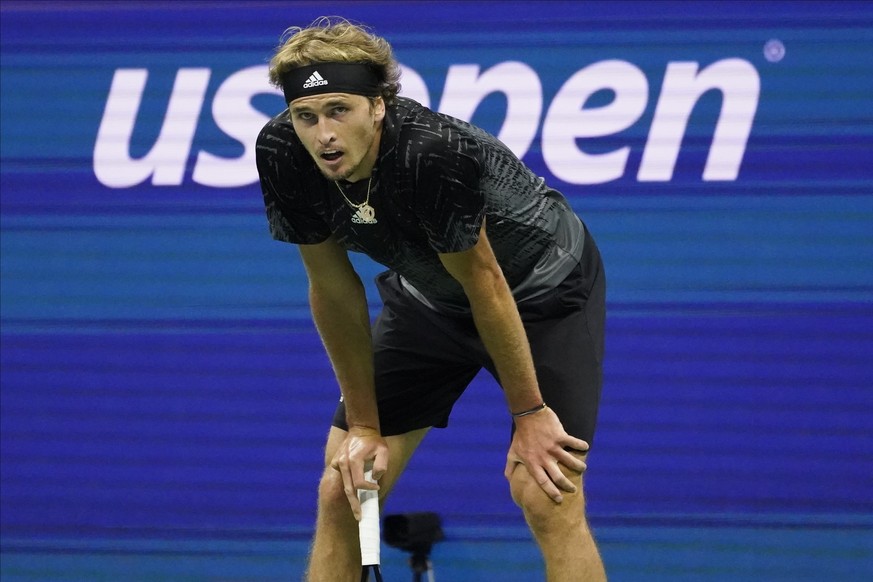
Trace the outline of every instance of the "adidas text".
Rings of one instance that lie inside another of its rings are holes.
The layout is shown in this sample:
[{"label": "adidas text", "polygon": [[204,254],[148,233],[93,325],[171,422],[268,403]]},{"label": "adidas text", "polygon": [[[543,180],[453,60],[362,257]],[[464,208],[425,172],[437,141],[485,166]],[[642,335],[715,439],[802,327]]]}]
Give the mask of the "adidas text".
[{"label": "adidas text", "polygon": [[314,71],[303,85],[303,89],[310,88],[329,84],[328,81],[321,76],[318,71]]}]

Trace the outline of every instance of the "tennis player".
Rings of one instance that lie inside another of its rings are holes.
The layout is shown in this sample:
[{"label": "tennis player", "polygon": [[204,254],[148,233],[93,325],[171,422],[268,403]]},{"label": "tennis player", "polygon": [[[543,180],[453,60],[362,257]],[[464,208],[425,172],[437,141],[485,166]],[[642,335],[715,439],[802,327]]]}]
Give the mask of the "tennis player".
[{"label": "tennis player", "polygon": [[[485,367],[503,387],[512,433],[505,469],[510,489],[542,551],[548,581],[605,580],[602,562],[586,520],[582,478],[594,433],[601,390],[606,279],[595,240],[563,196],[530,171],[506,146],[480,128],[431,110],[398,94],[400,70],[389,44],[366,28],[337,18],[322,18],[305,28],[289,28],[270,62],[270,82],[282,89],[289,108],[268,122],[257,139],[257,164],[272,237],[297,245],[308,276],[311,312],[334,370],[342,394],[325,447],[326,468],[319,489],[317,525],[307,571],[311,581],[357,581],[361,568],[356,519],[361,518],[356,489],[376,489],[385,497],[430,427],[446,427],[453,405],[480,369]],[[376,280],[384,308],[372,328],[364,288],[346,253],[361,252],[388,268]],[[365,465],[372,468],[377,485],[364,480]]]}]

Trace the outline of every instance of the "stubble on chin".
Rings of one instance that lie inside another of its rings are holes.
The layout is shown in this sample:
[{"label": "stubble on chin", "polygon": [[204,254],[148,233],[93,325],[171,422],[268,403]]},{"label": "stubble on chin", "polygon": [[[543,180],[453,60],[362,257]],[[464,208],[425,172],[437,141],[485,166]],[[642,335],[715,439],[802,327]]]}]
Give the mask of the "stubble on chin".
[{"label": "stubble on chin", "polygon": [[319,166],[319,170],[322,174],[327,180],[337,182],[347,180],[354,172],[354,167],[341,172],[332,172],[325,169]]}]

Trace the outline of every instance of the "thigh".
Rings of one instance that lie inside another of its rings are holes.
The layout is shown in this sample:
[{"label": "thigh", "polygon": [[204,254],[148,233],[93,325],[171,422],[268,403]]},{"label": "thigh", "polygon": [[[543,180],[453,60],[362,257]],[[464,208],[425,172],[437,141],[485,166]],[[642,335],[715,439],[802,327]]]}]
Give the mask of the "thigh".
[{"label": "thigh", "polygon": [[593,443],[602,388],[602,367],[594,340],[587,331],[587,319],[583,310],[554,322],[546,328],[542,326],[529,332],[532,354],[534,359],[539,386],[544,400],[556,414],[569,434],[585,440],[589,445]]},{"label": "thigh", "polygon": [[[383,435],[399,435],[422,428],[447,426],[450,414],[454,404],[481,368],[481,344],[473,326],[463,320],[439,315],[420,303],[399,286],[396,274],[386,272],[377,280],[384,306],[373,328],[375,380],[381,430]],[[340,402],[333,420],[334,427],[346,429],[344,404]]]},{"label": "thigh", "polygon": [[605,309],[605,276],[599,254],[591,238],[585,241],[589,249],[576,271],[549,297],[543,300],[551,304],[539,311],[540,315],[525,322],[540,389],[545,401],[557,414],[567,433],[593,444],[603,380],[602,366],[604,347]]}]

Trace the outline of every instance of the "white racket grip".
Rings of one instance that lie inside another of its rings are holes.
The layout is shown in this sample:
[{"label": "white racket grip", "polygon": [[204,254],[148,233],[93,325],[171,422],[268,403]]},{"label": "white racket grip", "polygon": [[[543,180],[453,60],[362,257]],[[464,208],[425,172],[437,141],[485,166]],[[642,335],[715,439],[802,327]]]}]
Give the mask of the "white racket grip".
[{"label": "white racket grip", "polygon": [[[359,523],[359,532],[362,562],[362,566],[380,565],[380,523],[378,491],[373,490],[359,489],[357,493],[361,506],[361,519]],[[370,482],[376,482],[372,477],[372,470],[365,471],[365,479]]]}]

